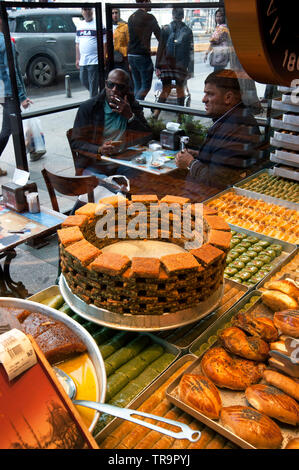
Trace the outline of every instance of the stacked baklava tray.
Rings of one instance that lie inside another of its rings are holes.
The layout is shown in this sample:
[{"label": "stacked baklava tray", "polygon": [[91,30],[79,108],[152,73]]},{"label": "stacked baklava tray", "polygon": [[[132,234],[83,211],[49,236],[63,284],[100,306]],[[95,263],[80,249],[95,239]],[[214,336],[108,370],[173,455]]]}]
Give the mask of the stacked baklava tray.
[{"label": "stacked baklava tray", "polygon": [[[131,200],[116,196],[101,199],[98,203],[89,203],[78,209],[74,215],[67,218],[58,232],[60,247],[62,272],[72,292],[85,302],[115,313],[138,315],[159,315],[178,311],[195,306],[209,298],[223,284],[223,273],[226,263],[226,253],[230,247],[231,235],[229,226],[217,213],[214,209],[204,208],[203,219],[203,244],[197,248],[186,249],[178,253],[159,256],[158,251],[156,257],[134,257],[130,258],[126,255],[105,251],[104,247],[124,240],[123,231],[133,217],[126,215],[126,223],[120,222],[116,214],[115,220],[117,231],[113,238],[106,236],[100,239],[96,233],[96,224],[105,213],[105,206],[119,208],[122,203],[129,208],[132,203],[142,203],[147,213],[147,238],[142,235],[141,240],[149,240],[149,224],[150,208],[152,204],[179,204],[182,211],[190,201],[186,197],[166,196],[159,200],[156,195],[132,195]],[[195,206],[191,204],[192,221],[191,228],[193,232],[176,239],[175,213],[170,220],[170,239],[159,227],[157,241],[163,241],[184,247],[186,242],[191,240],[194,235],[195,219]],[[161,228],[161,212],[158,211],[158,223]],[[126,233],[125,239],[130,240],[129,234]],[[122,238],[117,237],[122,230]]]}]

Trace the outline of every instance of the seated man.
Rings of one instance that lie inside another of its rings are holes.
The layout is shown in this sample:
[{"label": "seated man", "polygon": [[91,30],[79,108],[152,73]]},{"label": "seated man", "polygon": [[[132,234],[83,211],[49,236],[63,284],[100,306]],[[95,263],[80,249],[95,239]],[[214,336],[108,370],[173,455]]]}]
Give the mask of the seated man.
[{"label": "seated man", "polygon": [[138,135],[141,140],[147,136],[150,137],[150,128],[143,114],[142,108],[135,99],[133,95],[129,90],[130,79],[128,73],[121,69],[115,69],[110,72],[106,81],[105,89],[95,97],[88,100],[80,105],[75,120],[71,138],[71,147],[78,152],[78,157],[75,162],[77,173],[83,173],[91,172],[103,175],[109,175],[116,174],[119,167],[109,162],[101,160],[101,155],[111,155],[115,154],[138,141]]},{"label": "seated man", "polygon": [[189,149],[181,151],[176,155],[176,164],[178,168],[189,170],[191,179],[197,182],[203,182],[208,185],[212,185],[220,179],[223,184],[227,178],[225,186],[231,184],[228,179],[234,172],[233,168],[246,168],[256,162],[256,155],[257,149],[261,144],[261,135],[257,122],[254,117],[242,102],[240,88],[237,77],[233,71],[226,69],[211,73],[206,79],[205,84],[203,101],[208,117],[212,118],[213,124],[210,128],[204,142],[198,151]]}]

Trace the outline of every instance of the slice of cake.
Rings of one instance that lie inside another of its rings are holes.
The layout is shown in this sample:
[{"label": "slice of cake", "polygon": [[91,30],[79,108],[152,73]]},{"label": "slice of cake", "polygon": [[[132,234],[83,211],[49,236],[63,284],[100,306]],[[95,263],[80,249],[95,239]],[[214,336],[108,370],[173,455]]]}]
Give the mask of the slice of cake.
[{"label": "slice of cake", "polygon": [[70,215],[72,216],[68,216],[61,224],[62,228],[67,227],[71,227],[78,226],[79,228],[83,228],[86,224],[88,221],[88,217],[85,215]]},{"label": "slice of cake", "polygon": [[115,253],[103,253],[99,256],[91,263],[90,268],[98,272],[106,273],[112,275],[118,275],[123,273],[127,269],[130,264],[130,259],[126,255],[122,255]]},{"label": "slice of cake", "polygon": [[150,278],[157,278],[159,277],[160,269],[160,260],[156,258],[137,257],[133,257],[132,259],[132,263],[131,268],[133,276],[139,277]]},{"label": "slice of cake", "polygon": [[205,244],[199,248],[191,250],[190,253],[204,266],[208,266],[224,257],[224,252],[218,248],[210,244]]},{"label": "slice of cake", "polygon": [[222,249],[226,251],[228,251],[230,247],[231,238],[232,236],[231,232],[222,231],[218,230],[213,230],[213,229],[209,231],[208,243],[209,243],[215,246],[220,249]]},{"label": "slice of cake", "polygon": [[168,274],[172,274],[181,272],[187,270],[194,270],[198,269],[199,265],[196,259],[192,254],[188,253],[177,253],[175,254],[166,255],[161,257],[161,261],[165,268]]},{"label": "slice of cake", "polygon": [[230,231],[230,227],[226,221],[223,218],[216,215],[206,215],[205,213],[205,219],[211,229],[217,230]]},{"label": "slice of cake", "polygon": [[86,240],[84,239],[72,244],[65,248],[65,251],[77,259],[83,266],[87,266],[90,263],[98,256],[101,254],[101,251],[93,245]]},{"label": "slice of cake", "polygon": [[182,205],[183,205],[190,202],[190,199],[188,198],[180,197],[178,196],[168,195],[160,199],[160,203],[164,203],[171,204],[176,203]]},{"label": "slice of cake", "polygon": [[83,239],[84,239],[84,237],[79,227],[77,226],[72,226],[70,227],[64,228],[57,230],[57,232],[58,238],[62,245],[66,247],[67,246],[71,244],[79,241]]}]

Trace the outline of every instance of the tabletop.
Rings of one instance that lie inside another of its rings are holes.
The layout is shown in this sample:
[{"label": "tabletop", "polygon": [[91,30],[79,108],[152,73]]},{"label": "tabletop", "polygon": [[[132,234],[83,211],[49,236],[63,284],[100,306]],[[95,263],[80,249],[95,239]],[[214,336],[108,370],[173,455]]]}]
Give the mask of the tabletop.
[{"label": "tabletop", "polygon": [[20,213],[7,208],[7,207],[0,203],[0,252],[13,248],[20,244],[28,241],[37,236],[45,235],[54,229],[59,227],[62,222],[66,217],[65,215],[42,206],[39,213],[32,213],[24,211]]}]

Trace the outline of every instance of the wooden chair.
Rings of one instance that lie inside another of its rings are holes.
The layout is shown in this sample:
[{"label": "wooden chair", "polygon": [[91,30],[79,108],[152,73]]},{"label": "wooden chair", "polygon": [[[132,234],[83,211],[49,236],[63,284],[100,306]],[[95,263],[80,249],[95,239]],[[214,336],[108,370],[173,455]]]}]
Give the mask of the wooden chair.
[{"label": "wooden chair", "polygon": [[67,130],[66,134],[70,148],[72,154],[75,171],[76,175],[82,175],[83,169],[84,168],[80,169],[76,167],[76,163],[78,160],[79,153],[75,150],[72,148],[71,141],[72,133],[72,129],[68,129],[70,130]]},{"label": "wooden chair", "polygon": [[93,190],[99,185],[99,181],[97,177],[92,175],[88,176],[72,176],[72,177],[57,175],[44,168],[42,172],[48,191],[50,198],[53,210],[59,212],[59,207],[55,191],[61,194],[68,196],[79,196],[87,193],[88,202],[94,202],[94,195]]}]

